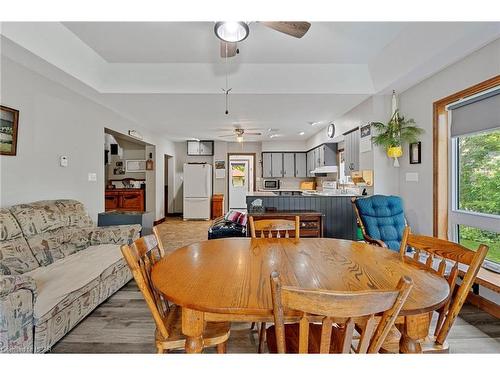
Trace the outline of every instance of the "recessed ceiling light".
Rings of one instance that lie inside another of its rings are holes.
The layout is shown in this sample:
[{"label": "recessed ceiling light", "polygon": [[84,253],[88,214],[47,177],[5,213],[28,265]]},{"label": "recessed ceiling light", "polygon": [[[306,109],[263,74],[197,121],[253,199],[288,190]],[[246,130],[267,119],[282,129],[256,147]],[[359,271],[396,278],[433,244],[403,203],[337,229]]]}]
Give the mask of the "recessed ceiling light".
[{"label": "recessed ceiling light", "polygon": [[269,137],[272,138],[279,137],[282,135],[278,134],[271,134]]},{"label": "recessed ceiling light", "polygon": [[249,32],[249,28],[247,23],[243,22],[225,21],[216,22],[214,29],[216,36],[223,41],[230,42],[239,42],[243,40],[248,36]]},{"label": "recessed ceiling light", "polygon": [[305,134],[305,133],[306,132],[303,131],[299,132],[299,136],[300,134],[301,136]]}]

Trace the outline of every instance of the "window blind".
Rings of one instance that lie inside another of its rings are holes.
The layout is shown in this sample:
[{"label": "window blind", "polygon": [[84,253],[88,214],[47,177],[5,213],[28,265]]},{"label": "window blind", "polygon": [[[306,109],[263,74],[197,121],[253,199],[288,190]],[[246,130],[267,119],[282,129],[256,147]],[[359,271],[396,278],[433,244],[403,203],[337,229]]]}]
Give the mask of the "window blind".
[{"label": "window blind", "polygon": [[466,100],[461,101],[455,104],[449,105],[447,109],[451,112],[451,136],[455,137],[488,130],[500,127],[500,87],[493,90]]}]

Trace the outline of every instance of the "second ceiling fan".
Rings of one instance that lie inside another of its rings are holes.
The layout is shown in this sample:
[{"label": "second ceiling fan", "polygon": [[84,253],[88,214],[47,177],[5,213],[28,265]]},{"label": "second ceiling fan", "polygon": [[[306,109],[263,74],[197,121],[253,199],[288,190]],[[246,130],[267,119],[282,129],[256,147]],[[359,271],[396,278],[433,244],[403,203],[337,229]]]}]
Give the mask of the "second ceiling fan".
[{"label": "second ceiling fan", "polygon": [[[215,23],[214,31],[217,37],[221,40],[220,47],[220,54],[222,58],[231,57],[235,56],[237,53],[237,43],[247,38],[249,34],[249,27],[247,22],[240,21],[236,22],[226,21],[220,21]],[[267,27],[271,28],[282,33],[298,38],[302,38],[308,31],[311,25],[309,22],[298,22],[276,21],[274,22],[259,22]]]}]

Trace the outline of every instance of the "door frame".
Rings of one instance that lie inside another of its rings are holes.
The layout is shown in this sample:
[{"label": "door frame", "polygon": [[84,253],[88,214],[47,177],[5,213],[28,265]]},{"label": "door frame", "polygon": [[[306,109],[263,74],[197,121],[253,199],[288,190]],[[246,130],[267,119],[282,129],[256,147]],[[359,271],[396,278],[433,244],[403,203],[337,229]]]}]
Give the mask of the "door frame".
[{"label": "door frame", "polygon": [[253,160],[253,186],[255,190],[256,188],[256,153],[234,152],[228,152],[227,155],[227,162],[226,160],[227,166],[226,182],[227,202],[227,209],[229,210],[230,191],[229,187],[230,177],[230,164],[229,164],[231,156],[239,156],[237,155],[246,156],[251,156]]},{"label": "door frame", "polygon": [[476,94],[494,87],[500,85],[500,74],[489,79],[443,98],[433,103],[433,236],[439,238],[448,239],[448,223],[449,201],[449,150],[451,146],[448,131],[449,126],[448,121],[448,114],[446,106],[463,98]]}]

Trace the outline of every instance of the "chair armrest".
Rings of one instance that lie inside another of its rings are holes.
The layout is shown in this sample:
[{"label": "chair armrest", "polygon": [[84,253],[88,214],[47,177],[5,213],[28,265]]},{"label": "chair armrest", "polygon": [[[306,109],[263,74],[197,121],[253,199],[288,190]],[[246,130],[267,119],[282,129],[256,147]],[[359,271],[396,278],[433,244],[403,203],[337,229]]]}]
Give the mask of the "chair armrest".
[{"label": "chair armrest", "polygon": [[132,225],[123,225],[111,226],[97,227],[92,229],[90,233],[90,245],[113,244],[117,244],[121,245],[125,244],[129,244],[139,238],[142,227],[138,224],[134,224]]},{"label": "chair armrest", "polygon": [[388,248],[387,244],[384,241],[380,240],[374,239],[364,233],[363,232],[363,237],[365,241],[376,246],[382,247],[384,248]]},{"label": "chair armrest", "polygon": [[33,278],[25,275],[4,275],[0,277],[0,298],[4,297],[19,290],[25,289],[28,290],[36,297],[37,294],[36,289],[36,284]]},{"label": "chair armrest", "polygon": [[23,275],[6,275],[0,277],[0,353],[33,353],[34,349],[33,330],[33,314],[36,295],[36,286],[35,282],[31,277]]}]

